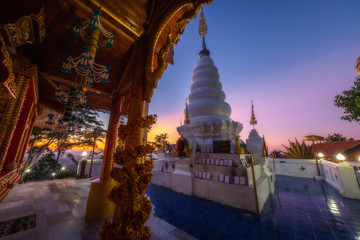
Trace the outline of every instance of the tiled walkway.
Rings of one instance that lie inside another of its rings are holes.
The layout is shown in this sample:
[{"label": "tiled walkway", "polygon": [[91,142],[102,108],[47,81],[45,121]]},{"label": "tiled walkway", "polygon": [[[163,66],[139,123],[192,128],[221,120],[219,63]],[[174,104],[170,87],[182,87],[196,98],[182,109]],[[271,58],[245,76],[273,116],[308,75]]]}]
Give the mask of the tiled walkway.
[{"label": "tiled walkway", "polygon": [[[150,186],[147,193],[150,197],[154,207],[153,213],[157,216],[151,216],[147,224],[152,229],[152,240],[195,239],[189,235],[199,239],[215,239],[219,240],[238,239],[318,239],[337,239],[360,240],[360,201],[342,198],[337,191],[324,182],[307,179],[284,177],[277,177],[276,191],[266,203],[262,212],[259,216],[255,214],[209,201],[177,193],[155,185]],[[80,180],[68,179],[62,180],[46,181],[16,185],[5,200],[0,205],[0,222],[29,215],[36,214],[36,227],[34,228],[0,238],[1,240],[16,239],[54,239],[99,239],[99,232],[104,221],[86,222],[83,217],[85,212],[86,202],[90,184],[90,180],[86,179]]]},{"label": "tiled walkway", "polygon": [[[48,239],[55,240],[68,240],[77,239],[91,240],[100,238],[99,232],[103,225],[104,221],[85,222],[84,218],[86,203],[90,185],[90,179],[77,180],[73,179],[65,179],[63,180],[45,181],[22,184],[18,184],[13,188],[5,199],[0,205],[0,222],[36,214],[36,227],[0,238],[2,240],[13,240],[17,239],[26,240]],[[168,240],[193,240],[194,238],[164,221],[153,216],[153,213],[146,224],[151,227],[152,235],[152,240],[164,239]]]},{"label": "tiled walkway", "polygon": [[155,215],[199,239],[220,239],[282,239],[286,240],[295,239],[317,240],[328,239],[360,240],[360,200],[342,198],[336,190],[324,182],[307,179],[277,176],[276,191],[267,201],[262,212],[258,215],[217,203],[173,192],[165,188],[153,185],[149,186],[148,193],[155,208]]}]

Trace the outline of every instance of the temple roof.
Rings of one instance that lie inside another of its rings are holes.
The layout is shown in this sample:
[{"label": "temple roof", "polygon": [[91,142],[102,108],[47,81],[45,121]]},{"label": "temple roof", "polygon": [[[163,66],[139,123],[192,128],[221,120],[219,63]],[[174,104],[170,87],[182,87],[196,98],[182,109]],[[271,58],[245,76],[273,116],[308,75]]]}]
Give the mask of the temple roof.
[{"label": "temple roof", "polygon": [[330,157],[335,158],[335,157],[338,153],[347,154],[348,154],[358,149],[360,149],[360,140],[356,140],[352,141],[332,142],[328,142],[320,143],[315,145],[316,151],[316,152],[324,154],[325,157]]},{"label": "temple roof", "polygon": [[65,52],[70,52],[75,56],[80,56],[84,42],[73,37],[71,33],[75,22],[74,17],[84,20],[91,18],[92,10],[101,8],[100,17],[103,26],[106,30],[117,33],[113,48],[99,48],[95,59],[97,63],[104,65],[111,64],[111,68],[108,83],[95,83],[93,87],[89,88],[88,106],[98,109],[110,110],[113,95],[116,91],[121,95],[126,95],[134,82],[125,74],[136,42],[142,35],[149,40],[149,52],[144,52],[148,69],[153,70],[157,68],[158,64],[157,54],[167,42],[169,35],[171,42],[175,43],[184,29],[188,21],[195,16],[202,3],[208,3],[212,1],[196,1],[186,0],[177,1],[121,0],[106,0],[102,1],[92,0],[76,0],[46,1],[40,0],[28,1],[15,0],[11,1],[1,1],[0,6],[0,24],[14,23],[21,17],[32,13],[38,15],[43,7],[44,12],[46,36],[44,42],[24,45],[17,52],[30,59],[32,63],[38,65],[40,102],[44,102],[56,108],[56,103],[52,104],[47,103],[56,101],[54,97],[56,82],[60,82],[64,89],[68,89],[79,81],[74,74],[67,74],[60,71]]}]

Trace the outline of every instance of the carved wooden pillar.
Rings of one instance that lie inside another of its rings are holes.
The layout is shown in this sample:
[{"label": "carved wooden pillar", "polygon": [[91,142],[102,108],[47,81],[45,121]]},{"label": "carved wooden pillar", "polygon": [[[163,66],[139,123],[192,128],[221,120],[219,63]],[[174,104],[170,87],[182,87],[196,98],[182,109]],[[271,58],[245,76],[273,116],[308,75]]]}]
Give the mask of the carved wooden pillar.
[{"label": "carved wooden pillar", "polygon": [[113,158],[114,152],[116,145],[117,136],[119,124],[119,120],[121,113],[122,103],[122,99],[120,95],[114,94],[112,101],[112,105],[110,115],[107,133],[104,153],[104,157],[101,174],[100,179],[103,180],[107,180],[111,179],[111,178],[110,174],[113,166]]},{"label": "carved wooden pillar", "polygon": [[103,239],[150,239],[150,228],[143,226],[150,215],[151,211],[151,203],[146,197],[144,193],[151,181],[151,170],[153,166],[152,161],[145,161],[146,154],[154,148],[143,143],[144,129],[153,123],[151,117],[147,119],[143,119],[144,107],[145,57],[145,48],[147,41],[146,37],[142,35],[136,44],[132,58],[133,64],[131,68],[132,73],[130,76],[133,81],[127,125],[120,129],[120,134],[125,140],[125,149],[115,154],[115,161],[121,168],[114,167],[111,174],[115,180],[119,182],[119,185],[113,189],[109,195],[109,199],[116,204],[112,222],[107,221],[104,225],[100,233]]}]

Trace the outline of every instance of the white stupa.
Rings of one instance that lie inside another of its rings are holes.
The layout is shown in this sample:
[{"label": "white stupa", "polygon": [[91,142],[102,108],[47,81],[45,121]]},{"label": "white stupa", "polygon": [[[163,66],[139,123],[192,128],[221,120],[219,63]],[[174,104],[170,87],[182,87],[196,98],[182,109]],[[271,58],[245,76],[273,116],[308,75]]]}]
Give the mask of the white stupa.
[{"label": "white stupa", "polygon": [[183,125],[177,128],[178,133],[187,138],[195,149],[199,149],[203,152],[213,152],[213,141],[230,141],[231,152],[235,152],[235,141],[243,127],[241,123],[233,121],[230,117],[231,113],[231,107],[225,100],[226,96],[222,89],[222,85],[219,79],[219,75],[218,70],[210,56],[210,51],[206,48],[205,37],[207,33],[207,29],[204,16],[201,12],[200,18],[199,33],[203,40],[203,47],[199,54],[199,59],[193,72],[192,77],[192,83],[185,110],[185,120]]}]

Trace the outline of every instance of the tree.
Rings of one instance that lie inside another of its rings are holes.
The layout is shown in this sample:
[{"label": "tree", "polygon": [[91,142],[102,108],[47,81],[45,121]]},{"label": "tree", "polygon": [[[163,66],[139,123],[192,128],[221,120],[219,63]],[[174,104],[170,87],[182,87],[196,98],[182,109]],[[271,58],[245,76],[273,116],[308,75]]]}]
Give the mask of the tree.
[{"label": "tree", "polygon": [[159,152],[165,152],[166,149],[170,143],[166,140],[168,138],[167,133],[164,134],[156,135],[154,139],[155,139],[155,145],[158,149]]},{"label": "tree", "polygon": [[274,158],[284,158],[285,156],[281,150],[278,150],[274,149],[274,151],[270,153],[270,157],[274,156]]},{"label": "tree", "polygon": [[341,119],[349,121],[360,122],[360,77],[357,77],[354,83],[354,86],[349,90],[345,91],[340,95],[335,96],[335,98],[334,102],[335,106],[342,108],[344,108],[344,113],[345,115],[341,117]]},{"label": "tree", "polygon": [[325,138],[325,142],[336,142],[347,141],[351,141],[355,139],[351,138],[348,139],[341,134],[339,133],[335,133],[333,134],[328,134],[328,137]]},{"label": "tree", "polygon": [[[83,132],[79,133],[71,129],[63,129],[57,128],[52,131],[45,131],[41,129],[33,129],[29,142],[30,147],[28,151],[28,156],[25,164],[24,173],[33,168],[35,168],[41,164],[44,160],[41,159],[49,159],[47,158],[42,158],[38,161],[39,157],[50,147],[55,145],[55,150],[57,154],[55,164],[51,164],[53,165],[55,171],[58,166],[59,168],[58,162],[60,157],[69,149],[75,146],[93,146],[93,140],[89,139],[85,139],[82,134],[85,132],[90,132],[94,130],[106,132],[102,127],[104,125],[102,121],[98,120],[99,114],[98,112],[92,109],[86,108],[74,108],[72,113],[78,123],[81,123]],[[67,156],[72,159],[70,155]],[[77,161],[73,161],[74,163]]]}]

